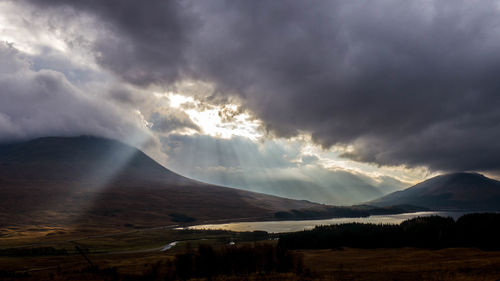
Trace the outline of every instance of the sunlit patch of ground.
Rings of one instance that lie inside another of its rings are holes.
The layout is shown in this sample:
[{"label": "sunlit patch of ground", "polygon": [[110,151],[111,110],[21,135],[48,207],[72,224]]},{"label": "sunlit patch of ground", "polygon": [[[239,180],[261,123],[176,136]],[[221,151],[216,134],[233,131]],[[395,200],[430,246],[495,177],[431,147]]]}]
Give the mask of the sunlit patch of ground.
[{"label": "sunlit patch of ground", "polygon": [[32,226],[14,227],[8,227],[0,229],[0,247],[14,246],[18,244],[33,242],[35,243],[39,241],[49,240],[52,238],[59,239],[70,232],[69,228],[59,227],[52,227],[40,226],[30,225]]}]

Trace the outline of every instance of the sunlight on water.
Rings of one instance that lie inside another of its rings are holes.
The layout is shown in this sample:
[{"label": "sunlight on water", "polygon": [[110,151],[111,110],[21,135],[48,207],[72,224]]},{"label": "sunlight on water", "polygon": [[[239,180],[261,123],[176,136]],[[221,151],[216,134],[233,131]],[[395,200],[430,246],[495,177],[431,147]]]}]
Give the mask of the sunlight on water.
[{"label": "sunlight on water", "polygon": [[319,220],[284,221],[247,222],[242,222],[219,224],[209,224],[187,227],[187,229],[196,229],[227,230],[239,232],[248,231],[266,231],[272,233],[292,232],[313,229],[315,226],[356,222],[361,223],[390,224],[398,224],[408,219],[426,216],[437,215],[456,219],[464,214],[464,212],[418,212],[414,213],[408,213],[392,215],[376,215],[368,217],[358,218],[338,218]]},{"label": "sunlight on water", "polygon": [[178,242],[177,241],[173,241],[175,242],[172,242],[161,248],[160,251],[163,252],[169,250],[175,246],[176,246]]}]

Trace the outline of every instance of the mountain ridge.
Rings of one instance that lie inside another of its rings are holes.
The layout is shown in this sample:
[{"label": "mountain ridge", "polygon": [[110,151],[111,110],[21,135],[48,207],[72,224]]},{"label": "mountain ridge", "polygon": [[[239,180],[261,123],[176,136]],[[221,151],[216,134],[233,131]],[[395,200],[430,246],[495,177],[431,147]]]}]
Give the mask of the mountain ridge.
[{"label": "mountain ridge", "polygon": [[400,191],[397,191],[366,203],[378,206],[409,204],[429,208],[435,210],[449,210],[454,209],[459,210],[492,211],[496,211],[500,210],[500,181],[495,180],[478,173],[468,172],[458,172],[437,176]]},{"label": "mountain ridge", "polygon": [[120,227],[124,224],[145,225],[154,226],[171,224],[179,217],[193,218],[198,221],[204,221],[255,219],[264,220],[274,218],[274,213],[294,209],[323,208],[323,205],[300,200],[295,200],[208,184],[186,178],[171,171],[156,162],[141,151],[124,143],[110,139],[88,136],[78,137],[49,137],[14,143],[0,144],[0,226],[13,225],[45,225],[50,224],[73,225],[103,225]]}]

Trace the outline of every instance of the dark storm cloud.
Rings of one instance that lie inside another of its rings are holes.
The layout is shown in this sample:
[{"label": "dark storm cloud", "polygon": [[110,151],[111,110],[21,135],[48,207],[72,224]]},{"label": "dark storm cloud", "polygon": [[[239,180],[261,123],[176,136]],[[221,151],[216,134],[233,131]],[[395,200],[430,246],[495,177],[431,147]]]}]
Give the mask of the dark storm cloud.
[{"label": "dark storm cloud", "polygon": [[244,107],[251,110],[279,135],[288,136],[303,130],[311,133],[315,141],[327,147],[336,144],[353,144],[353,150],[343,155],[361,161],[392,165],[424,165],[441,170],[499,170],[500,139],[500,79],[500,14],[498,4],[493,1],[315,1],[201,1],[197,2],[151,1],[146,4],[135,1],[32,1],[41,6],[64,3],[97,16],[109,31],[109,37],[98,39],[94,46],[99,63],[131,82],[139,85],[170,83],[183,75],[215,83],[219,94],[240,95]]},{"label": "dark storm cloud", "polygon": [[182,6],[183,1],[168,1],[158,0],[145,2],[132,0],[112,1],[91,0],[87,1],[43,0],[29,1],[41,8],[54,8],[53,13],[68,13],[67,8],[72,8],[79,12],[87,12],[100,18],[102,29],[109,31],[98,37],[93,47],[96,58],[100,64],[116,73],[121,77],[135,84],[144,85],[151,83],[175,81],[181,75],[181,71],[186,62],[184,50],[189,41],[189,33],[197,24],[193,17],[189,16],[188,9]]},{"label": "dark storm cloud", "polygon": [[[339,2],[315,5],[300,1],[292,3],[274,1],[270,3],[225,4],[222,8],[206,8],[211,11],[202,16],[211,24],[205,25],[202,40],[205,46],[199,61],[208,80],[214,80],[227,90],[242,94],[247,106],[276,130],[285,134],[300,128],[311,132],[314,140],[326,146],[355,143],[353,152],[345,155],[358,160],[386,164],[427,165],[434,169],[500,169],[500,160],[484,155],[499,155],[500,146],[490,141],[500,137],[498,107],[500,103],[498,76],[500,72],[500,42],[497,38],[500,26],[497,8],[486,2],[477,3],[448,1],[406,3],[399,1]],[[225,24],[217,25],[221,18],[226,19]],[[227,42],[221,46],[218,42]]]}]

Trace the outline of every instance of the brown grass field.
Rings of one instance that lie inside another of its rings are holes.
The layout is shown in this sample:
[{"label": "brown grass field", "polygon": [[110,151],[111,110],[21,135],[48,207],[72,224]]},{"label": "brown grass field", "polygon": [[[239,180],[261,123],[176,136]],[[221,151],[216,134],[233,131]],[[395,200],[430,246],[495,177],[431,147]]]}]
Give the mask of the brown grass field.
[{"label": "brown grass field", "polygon": [[410,248],[400,249],[354,249],[332,250],[314,250],[300,251],[304,256],[305,265],[321,276],[327,276],[333,280],[496,280],[500,279],[500,252],[487,252],[476,249],[464,248],[457,248],[438,250],[430,250]]},{"label": "brown grass field", "polygon": [[[231,241],[237,241],[236,246],[252,243],[253,238],[241,233],[227,232],[211,232],[195,231],[185,232],[166,229],[135,231],[106,236],[72,238],[64,230],[58,229],[47,232],[55,231],[61,233],[47,236],[43,243],[35,246],[49,246],[59,249],[68,249],[68,255],[40,256],[0,256],[0,272],[3,271],[0,280],[157,280],[140,277],[152,271],[155,265],[173,259],[176,254],[184,252],[188,243],[195,249],[199,243],[220,247]],[[216,280],[496,280],[500,279],[500,252],[496,251],[489,252],[471,248],[455,248],[439,250],[431,250],[410,248],[392,249],[358,249],[347,248],[336,250],[302,250],[294,252],[303,257],[306,272],[300,276],[293,273],[243,276],[219,276],[211,279]],[[20,245],[30,241],[39,241],[40,233],[48,234],[43,231],[34,231],[31,240],[27,232],[20,236],[12,236],[8,239],[0,239],[0,248],[4,249],[8,246]],[[105,274],[97,274],[87,270],[88,262],[74,250],[75,241],[81,247],[89,250],[88,257],[101,269],[115,271],[114,279]],[[165,252],[160,252],[158,248],[172,241],[180,241],[178,245]],[[258,243],[276,243],[276,241],[261,241]]]}]

